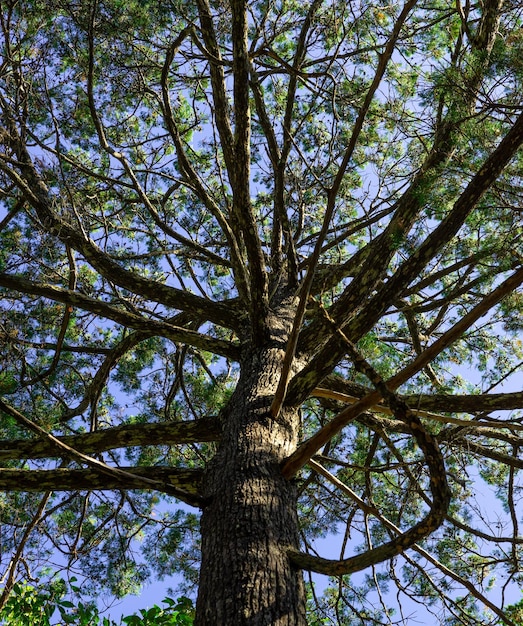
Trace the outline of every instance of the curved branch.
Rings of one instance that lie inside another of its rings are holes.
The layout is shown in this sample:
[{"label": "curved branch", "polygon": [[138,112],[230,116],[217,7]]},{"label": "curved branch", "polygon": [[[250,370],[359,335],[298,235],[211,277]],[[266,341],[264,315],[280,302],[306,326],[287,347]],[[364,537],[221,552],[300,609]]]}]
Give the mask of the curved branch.
[{"label": "curved branch", "polygon": [[368,514],[375,516],[398,534],[394,539],[376,548],[371,549],[349,558],[336,560],[319,557],[293,550],[288,551],[290,558],[297,567],[331,576],[339,576],[351,574],[390,559],[407,549],[415,547],[416,542],[430,534],[434,530],[431,525],[425,526],[423,520],[404,533],[396,526],[390,522],[386,521],[376,508],[367,504],[356,495],[350,488],[315,461],[311,459],[308,463],[313,470],[325,477],[333,484],[349,496]]},{"label": "curved branch", "polygon": [[[396,525],[380,514],[376,508],[367,504],[354,492],[346,485],[317,462],[311,460],[309,463],[312,469],[326,478],[354,501],[366,514],[374,516],[385,526],[399,536],[384,545],[351,558],[340,560],[330,560],[293,550],[289,550],[289,555],[294,564],[299,568],[333,576],[338,576],[356,572],[395,556],[404,550],[397,551],[389,556],[382,556],[385,552],[384,548],[393,544],[404,535]],[[407,547],[417,552],[438,568],[446,575],[465,587],[472,595],[483,603],[510,626],[517,626],[507,619],[502,611],[477,590],[471,582],[463,578],[448,568],[420,546],[415,543]]]},{"label": "curved branch", "polygon": [[444,460],[436,439],[426,430],[418,417],[410,409],[407,404],[389,389],[384,381],[374,368],[366,361],[355,347],[337,326],[335,322],[323,308],[320,308],[323,314],[344,343],[351,359],[357,370],[366,375],[388,403],[395,416],[401,421],[406,424],[419,447],[422,451],[429,471],[432,500],[429,511],[426,516],[410,529],[386,544],[355,557],[337,562],[335,566],[337,575],[347,574],[391,558],[430,534],[442,524],[446,516],[450,504],[451,496],[446,477],[446,470]]},{"label": "curved branch", "polygon": [[123,356],[142,341],[156,335],[150,331],[135,331],[126,336],[106,354],[106,356],[89,383],[82,399],[77,406],[65,413],[61,418],[62,422],[68,421],[74,417],[81,414],[91,406],[93,411],[111,372]]},{"label": "curved branch", "polygon": [[[415,439],[425,458],[429,471],[432,502],[428,513],[425,518],[400,537],[372,552],[378,560],[373,563],[389,558],[402,551],[407,545],[411,545],[432,532],[441,525],[445,518],[450,504],[451,495],[447,480],[444,460],[437,441],[424,427],[420,420],[402,399],[397,396],[392,390],[398,386],[390,388],[378,373],[363,357],[321,305],[320,310],[342,341],[357,370],[366,375],[381,395],[388,403],[395,416],[406,425]],[[306,459],[306,455],[300,451],[301,446],[283,465],[282,474],[288,478],[293,474]]]},{"label": "curved branch", "polygon": [[[59,363],[62,350],[65,338],[69,325],[73,308],[66,305],[62,318],[56,342],[56,347],[51,362],[47,368],[28,381],[24,381],[24,386],[31,386],[48,377],[55,371]],[[76,287],[77,275],[76,264],[71,249],[67,246],[67,254],[69,265],[69,274],[68,289],[73,292]]]}]

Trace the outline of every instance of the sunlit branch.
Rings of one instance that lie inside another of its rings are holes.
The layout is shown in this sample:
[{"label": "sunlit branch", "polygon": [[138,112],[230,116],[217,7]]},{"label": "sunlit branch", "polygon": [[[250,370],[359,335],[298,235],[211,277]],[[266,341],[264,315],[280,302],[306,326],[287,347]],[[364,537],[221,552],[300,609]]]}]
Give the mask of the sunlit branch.
[{"label": "sunlit branch", "polygon": [[361,132],[369,109],[386,70],[389,61],[392,55],[401,30],[407,17],[418,0],[409,0],[405,5],[395,24],[393,31],[385,47],[383,54],[379,55],[379,60],[373,81],[368,91],[355,123],[349,142],[327,197],[327,204],[321,228],[308,264],[306,274],[300,287],[300,296],[285,354],[280,379],[271,408],[272,415],[277,416],[285,400],[292,366],[307,304],[321,252],[334,212],[338,193]]},{"label": "sunlit branch", "polygon": [[[510,276],[449,330],[445,333],[413,361],[394,376],[387,380],[385,384],[389,391],[393,391],[409,380],[431,362],[445,349],[458,339],[479,319],[484,315],[504,297],[523,283],[523,268]],[[287,459],[283,467],[283,473],[288,479],[292,476],[324,445],[345,426],[359,415],[381,401],[382,395],[379,390],[371,391],[362,398],[342,411],[314,435],[299,446],[297,450]]]},{"label": "sunlit branch", "polygon": [[[412,412],[419,417],[445,424],[451,424],[480,430],[481,428],[506,429],[513,431],[523,431],[523,424],[514,422],[499,420],[467,420],[428,411],[417,408],[411,408]],[[494,398],[474,395],[466,396],[440,396],[442,408],[450,412],[460,410],[453,408],[453,400],[461,401],[460,404],[467,400],[486,400],[476,404],[477,408],[472,410],[469,406],[467,412],[474,412],[500,410],[493,402]],[[319,387],[312,391],[312,397],[325,398],[353,404],[363,396],[353,396],[340,392]],[[507,400],[506,395],[513,403],[518,400],[518,407],[510,407],[515,408],[523,407],[523,392],[515,392],[511,394],[499,394],[502,400]],[[423,396],[404,396],[398,396],[406,402],[419,407],[423,404]],[[388,415],[395,414],[389,407],[382,404],[378,404],[370,408],[374,411]],[[448,404],[446,404],[445,398],[448,398]],[[432,399],[429,395],[428,400]]]}]

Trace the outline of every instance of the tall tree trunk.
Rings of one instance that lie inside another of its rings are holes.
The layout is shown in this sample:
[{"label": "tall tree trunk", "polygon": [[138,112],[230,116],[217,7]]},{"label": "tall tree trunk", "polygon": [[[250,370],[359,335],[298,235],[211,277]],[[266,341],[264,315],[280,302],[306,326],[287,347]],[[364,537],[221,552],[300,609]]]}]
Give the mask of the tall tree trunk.
[{"label": "tall tree trunk", "polygon": [[239,382],[224,415],[224,429],[221,446],[207,472],[206,495],[211,499],[202,514],[202,561],[195,624],[199,626],[230,626],[242,625],[305,626],[305,595],[302,574],[291,566],[287,554],[287,548],[298,545],[298,532],[296,508],[296,491],[293,484],[283,479],[280,473],[280,462],[295,449],[300,425],[299,411],[285,409],[275,421],[270,415],[270,406],[279,378],[284,350],[284,336],[274,337],[272,346],[250,353],[244,361]]}]

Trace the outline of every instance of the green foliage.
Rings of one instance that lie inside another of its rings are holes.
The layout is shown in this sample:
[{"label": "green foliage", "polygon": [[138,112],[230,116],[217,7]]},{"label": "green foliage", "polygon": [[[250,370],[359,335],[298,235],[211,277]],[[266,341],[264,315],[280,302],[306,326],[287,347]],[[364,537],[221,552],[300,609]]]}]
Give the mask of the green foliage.
[{"label": "green foliage", "polygon": [[0,613],[0,624],[8,626],[93,626],[190,626],[193,622],[194,611],[191,599],[181,596],[177,601],[166,597],[162,602],[162,606],[155,605],[147,609],[141,609],[138,613],[123,617],[118,623],[100,614],[95,604],[86,604],[81,601],[81,590],[73,576],[68,584],[62,579],[55,579],[47,590],[41,590],[29,584],[15,583],[6,603]]},{"label": "green foliage", "polygon": [[181,597],[176,602],[169,598],[165,598],[162,603],[166,605],[165,609],[155,605],[151,609],[144,610],[140,610],[140,615],[135,615],[122,618],[122,623],[131,626],[189,626],[193,624],[193,606],[191,600],[185,597]]},{"label": "green foliage", "polygon": [[[0,410],[0,455],[6,488],[0,495],[1,548],[17,574],[37,570],[58,550],[65,568],[83,577],[80,587],[17,585],[4,610],[6,623],[114,625],[96,611],[97,594],[125,597],[154,576],[183,575],[181,594],[196,588],[200,563],[199,517],[170,495],[172,484],[113,482],[107,467],[95,479],[107,489],[59,483],[74,471],[84,476],[100,461],[113,468],[149,473],[189,471],[209,481],[233,455],[214,436],[155,438],[154,429],[206,421],[217,431],[230,422],[238,381],[259,366],[261,349],[278,353],[270,374],[277,379],[293,320],[299,323],[298,344],[286,394],[289,404],[300,408],[300,430],[279,443],[278,454],[288,454],[327,425],[349,404],[375,388],[351,356],[340,329],[381,377],[389,381],[428,354],[427,361],[394,391],[405,397],[443,453],[453,503],[438,529],[418,544],[426,558],[412,547],[357,575],[333,577],[323,594],[308,596],[309,623],[355,625],[406,621],[400,603],[413,601],[427,614],[412,620],[473,625],[493,622],[483,602],[497,580],[508,596],[520,587],[521,463],[521,397],[523,298],[520,283],[483,310],[489,296],[522,266],[523,150],[505,139],[518,122],[523,90],[523,20],[519,2],[420,2],[257,0],[247,2],[159,0],[21,0],[0,2],[0,397],[54,437],[72,437],[83,458],[50,444],[44,456],[30,456],[47,438],[30,432],[13,411]],[[431,476],[429,458],[385,400],[353,418],[315,453],[330,478],[305,466],[296,477],[301,538],[306,551],[337,535],[339,559],[371,551],[413,527],[431,510],[434,486],[443,478]],[[130,625],[191,623],[191,604],[169,600],[122,621]],[[231,30],[233,5],[247,7],[248,77],[242,77]],[[44,470],[36,487],[49,495],[20,491],[16,470]],[[296,316],[298,298],[306,296],[311,275],[310,295],[325,306],[334,324],[309,302],[302,321]],[[130,438],[141,427],[154,435],[137,445]],[[458,333],[459,324],[481,308],[481,317]],[[273,392],[265,389],[252,404],[265,406]],[[246,419],[230,439],[242,443]],[[506,163],[491,181],[487,176],[505,156]],[[246,92],[242,110],[237,101],[241,86]],[[520,620],[518,604],[507,612]],[[124,431],[130,441],[112,439]]]},{"label": "green foliage", "polygon": [[507,607],[505,612],[509,619],[511,619],[513,623],[517,626],[523,626],[523,600],[520,601]]}]

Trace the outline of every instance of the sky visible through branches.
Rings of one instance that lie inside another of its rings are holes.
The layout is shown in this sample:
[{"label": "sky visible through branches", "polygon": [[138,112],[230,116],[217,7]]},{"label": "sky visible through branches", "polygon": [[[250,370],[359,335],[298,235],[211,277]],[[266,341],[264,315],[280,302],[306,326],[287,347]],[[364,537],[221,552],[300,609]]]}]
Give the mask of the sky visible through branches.
[{"label": "sky visible through branches", "polygon": [[[522,585],[521,538],[523,261],[521,207],[523,195],[523,7],[511,0],[370,2],[327,0],[157,0],[7,0],[0,3],[0,507],[5,575],[0,609],[16,579],[46,578],[65,566],[82,581],[82,594],[123,597],[158,577],[182,574],[197,592],[196,626],[254,623],[278,626],[387,624],[437,620],[444,626],[512,625],[510,607]],[[331,579],[322,596],[306,595],[309,576]]]}]

